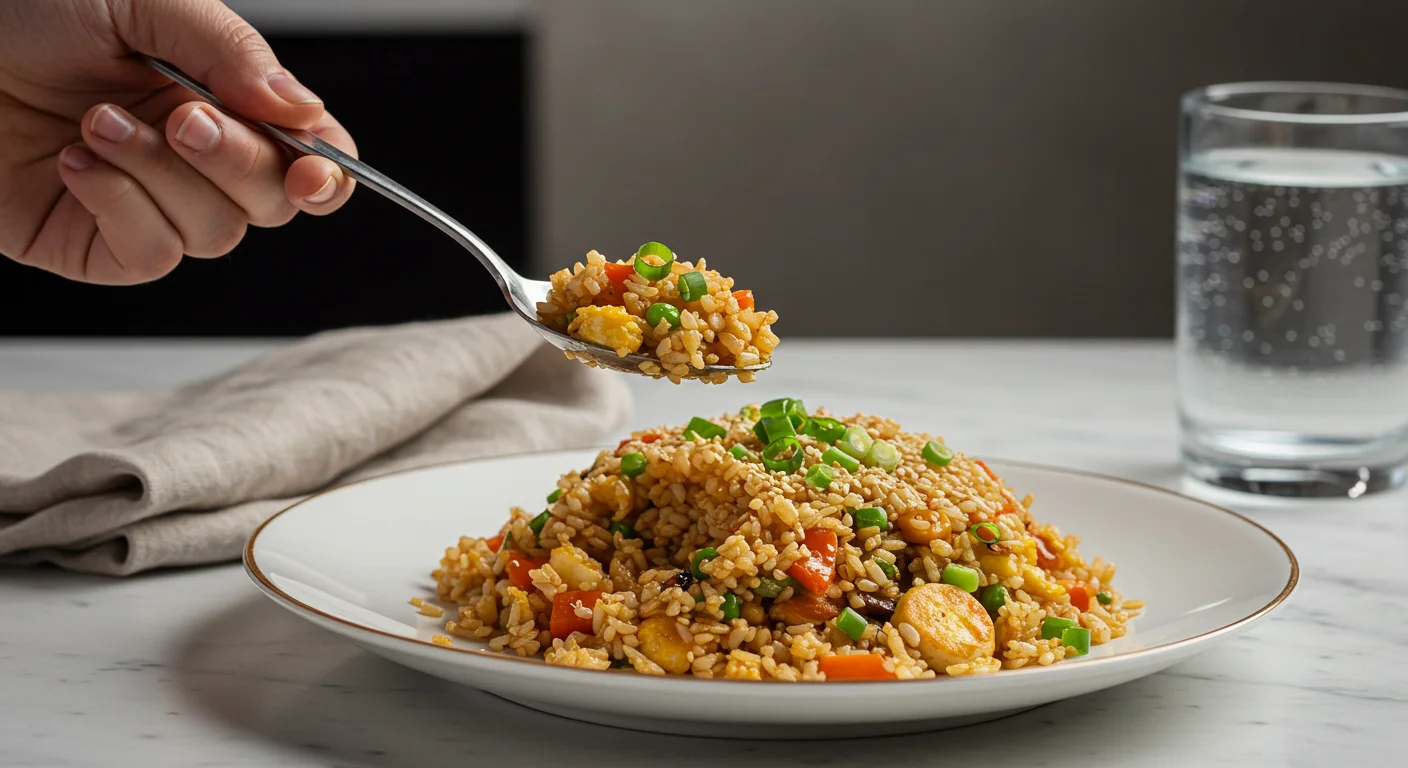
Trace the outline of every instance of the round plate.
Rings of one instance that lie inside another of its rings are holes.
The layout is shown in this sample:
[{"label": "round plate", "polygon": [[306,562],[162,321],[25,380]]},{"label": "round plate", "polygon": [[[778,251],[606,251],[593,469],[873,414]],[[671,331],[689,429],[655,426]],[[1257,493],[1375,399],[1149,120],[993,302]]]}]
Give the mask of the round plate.
[{"label": "round plate", "polygon": [[573,451],[482,460],[405,472],[347,485],[316,495],[274,516],[251,537],[244,556],[247,571],[263,591],[285,608],[392,661],[544,712],[595,723],[661,733],[766,738],[834,737],[904,733],[970,724],[1124,683],[1156,672],[1235,636],[1284,601],[1296,584],[1299,569],[1290,549],[1270,532],[1233,512],[1162,489],[1080,472],[1001,461],[987,462],[1018,495],[1035,494],[1034,516],[1081,538],[1081,552],[1088,558],[1099,556],[1118,565],[1116,581],[1126,598],[1146,600],[1146,613],[1132,622],[1134,631],[1076,660],[979,676],[912,681],[793,683],[655,677],[624,670],[597,671],[573,669],[491,652],[485,646],[456,638],[452,647],[434,645],[432,635],[442,632],[443,620],[421,616],[407,602],[412,596],[433,597],[432,568],[460,535],[483,535],[499,528],[513,505],[533,510],[562,473],[589,466],[597,452]]}]

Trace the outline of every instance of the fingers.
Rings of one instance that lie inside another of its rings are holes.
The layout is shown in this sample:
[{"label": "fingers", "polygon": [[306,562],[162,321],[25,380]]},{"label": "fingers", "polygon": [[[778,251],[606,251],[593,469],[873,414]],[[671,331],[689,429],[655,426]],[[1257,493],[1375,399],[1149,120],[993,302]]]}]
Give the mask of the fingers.
[{"label": "fingers", "polygon": [[[284,190],[286,198],[301,210],[314,215],[326,215],[340,208],[351,195],[355,186],[355,181],[333,162],[323,157],[310,155],[299,158],[290,166],[284,180]],[[311,131],[352,157],[357,157],[357,148],[350,135],[330,114],[326,114]]]},{"label": "fingers", "polygon": [[281,226],[295,216],[298,211],[283,194],[284,177],[288,161],[283,151],[267,138],[203,103],[189,103],[175,109],[166,120],[165,142],[190,168],[216,187],[246,214],[249,223],[263,227]]},{"label": "fingers", "polygon": [[113,23],[120,37],[136,51],[167,60],[211,88],[215,95],[237,112],[260,121],[297,128],[311,128],[324,114],[322,101],[282,67],[261,34],[222,3],[211,0],[111,0]]},{"label": "fingers", "polygon": [[51,269],[67,276],[99,284],[126,285],[150,281],[169,273],[182,258],[181,238],[140,184],[131,176],[81,146],[67,147],[60,155],[60,176],[71,194],[96,221],[96,231],[90,231],[86,239],[72,237],[82,230],[74,215],[65,217],[74,220],[64,230],[67,235],[62,242],[45,243],[43,249]]},{"label": "fingers", "polygon": [[82,122],[82,137],[91,151],[141,186],[146,198],[154,203],[158,213],[179,235],[179,246],[185,254],[202,258],[222,256],[234,248],[244,236],[249,218],[244,209],[173,150],[162,133],[139,121],[122,109],[109,103],[89,109]]}]

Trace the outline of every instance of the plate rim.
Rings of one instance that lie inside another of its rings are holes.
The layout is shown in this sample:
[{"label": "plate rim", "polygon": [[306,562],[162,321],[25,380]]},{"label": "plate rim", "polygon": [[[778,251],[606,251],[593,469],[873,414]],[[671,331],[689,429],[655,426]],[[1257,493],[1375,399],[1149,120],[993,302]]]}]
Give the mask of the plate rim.
[{"label": "plate rim", "polygon": [[[529,665],[539,671],[550,667],[554,673],[587,674],[600,681],[603,672],[633,678],[649,678],[656,683],[692,685],[761,685],[791,689],[791,681],[641,675],[626,669],[596,670],[547,665],[541,658],[516,656],[484,649],[443,646],[421,639],[399,635],[335,616],[300,600],[274,584],[257,564],[253,550],[260,534],[279,517],[323,496],[365,483],[418,472],[497,461],[579,452],[610,450],[610,446],[525,451],[508,454],[449,460],[394,470],[323,488],[277,511],[258,526],[245,543],[242,559],[246,575],[269,597],[285,604],[286,608],[306,612],[320,620],[348,627],[356,632],[411,645],[416,648],[456,653],[494,663],[505,662]],[[1290,566],[1287,582],[1268,603],[1231,623],[1191,636],[1151,647],[1088,660],[1069,665],[1028,666],[991,675],[972,676],[979,679],[995,677],[1009,679],[1015,676],[1077,674],[1083,669],[1158,657],[1247,627],[1284,603],[1299,584],[1300,568],[1298,559],[1288,544],[1266,526],[1229,508],[1165,487],[1093,471],[987,455],[983,461],[1130,486],[1187,501],[1231,517],[1269,537],[1281,549]],[[956,684],[969,678],[938,677],[901,680],[849,680],[823,681],[829,686],[889,688],[898,683]]]}]

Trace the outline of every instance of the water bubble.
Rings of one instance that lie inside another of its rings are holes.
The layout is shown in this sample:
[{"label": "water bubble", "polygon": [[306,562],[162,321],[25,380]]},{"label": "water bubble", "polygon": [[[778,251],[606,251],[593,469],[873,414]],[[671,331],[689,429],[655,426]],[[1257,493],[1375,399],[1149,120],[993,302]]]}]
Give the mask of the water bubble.
[{"label": "water bubble", "polygon": [[1354,287],[1359,288],[1363,288],[1365,285],[1365,280],[1362,276],[1358,276],[1353,280]]},{"label": "water bubble", "polygon": [[1346,352],[1342,349],[1336,349],[1333,354],[1334,359],[1341,362],[1346,359]]},{"label": "water bubble", "polygon": [[1285,334],[1286,340],[1290,342],[1295,341],[1297,337],[1296,331],[1292,330],[1287,330]]},{"label": "water bubble", "polygon": [[1243,286],[1247,289],[1251,289],[1255,287],[1255,280],[1251,277],[1247,277],[1243,279]]},{"label": "water bubble", "polygon": [[1253,240],[1261,240],[1261,232],[1258,230],[1254,230],[1248,234],[1248,237]]},{"label": "water bubble", "polygon": [[1272,346],[1268,343],[1263,342],[1259,347],[1259,350],[1262,355],[1269,355],[1272,350]]},{"label": "water bubble", "polygon": [[1278,252],[1282,251],[1284,247],[1284,243],[1280,240],[1274,240],[1272,244],[1273,251]]},{"label": "water bubble", "polygon": [[1218,327],[1218,335],[1224,337],[1230,336],[1231,332],[1231,327],[1225,324],[1223,324]]},{"label": "water bubble", "polygon": [[1280,237],[1282,234],[1282,228],[1278,226],[1273,226],[1268,232],[1274,237]]},{"label": "water bubble", "polygon": [[1268,271],[1263,269],[1264,270],[1259,270],[1256,274],[1257,280],[1264,282],[1269,279],[1269,275]]},{"label": "water bubble", "polygon": [[1226,257],[1228,264],[1237,264],[1240,260],[1240,253],[1236,251],[1229,251]]},{"label": "water bubble", "polygon": [[1291,305],[1293,310],[1299,311],[1304,309],[1304,300],[1298,299],[1293,300]]},{"label": "water bubble", "polygon": [[1291,222],[1290,218],[1284,215],[1280,220],[1280,225],[1286,227],[1290,226]]},{"label": "water bubble", "polygon": [[1278,291],[1283,297],[1290,297],[1292,290],[1290,286],[1282,284],[1284,285],[1279,286]]},{"label": "water bubble", "polygon": [[1318,347],[1320,344],[1320,338],[1317,336],[1312,336],[1308,338],[1307,342],[1310,347]]},{"label": "water bubble", "polygon": [[1223,307],[1225,304],[1225,297],[1220,293],[1214,295],[1212,299],[1212,303],[1217,307]]},{"label": "water bubble", "polygon": [[1266,296],[1262,298],[1262,303],[1264,307],[1269,308],[1274,305],[1274,299],[1270,296]]},{"label": "water bubble", "polygon": [[1244,330],[1242,334],[1242,339],[1247,342],[1251,342],[1255,339],[1255,335],[1253,331],[1249,330]]},{"label": "water bubble", "polygon": [[1284,274],[1284,279],[1288,282],[1294,282],[1298,279],[1298,275],[1296,272],[1287,270]]}]

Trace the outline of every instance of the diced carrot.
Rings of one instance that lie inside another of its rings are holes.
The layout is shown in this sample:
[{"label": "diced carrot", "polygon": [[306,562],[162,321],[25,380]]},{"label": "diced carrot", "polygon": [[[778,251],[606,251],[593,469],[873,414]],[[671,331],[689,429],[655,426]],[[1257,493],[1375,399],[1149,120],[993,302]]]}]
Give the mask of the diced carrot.
[{"label": "diced carrot", "polygon": [[604,265],[604,270],[609,280],[614,284],[623,284],[634,271],[634,266],[631,264],[622,264],[613,262],[609,262]]},{"label": "diced carrot", "polygon": [[547,558],[533,558],[524,553],[512,552],[507,564],[510,580],[513,585],[522,589],[533,588],[532,579],[529,574],[531,570],[538,569],[547,563]]},{"label": "diced carrot", "polygon": [[999,478],[983,460],[975,460],[975,464],[982,468],[989,478],[995,482],[1001,482]]},{"label": "diced carrot", "polygon": [[828,680],[876,680],[894,678],[894,673],[885,669],[883,657],[873,654],[850,654],[823,657],[818,660],[819,669],[825,674]]},{"label": "diced carrot", "polygon": [[660,439],[659,434],[649,433],[638,438],[630,437],[622,440],[618,445],[618,451],[634,440],[637,440],[644,444],[650,444]]},{"label": "diced carrot", "polygon": [[592,633],[593,620],[590,616],[584,617],[577,615],[576,608],[579,604],[589,609],[593,608],[603,593],[599,590],[561,591],[554,596],[550,622],[550,631],[553,638],[564,639],[574,632]]},{"label": "diced carrot", "polygon": [[799,560],[789,568],[788,573],[810,592],[817,595],[823,594],[835,576],[835,563],[838,539],[834,531],[822,528],[813,528],[806,531],[804,542],[810,552],[810,556],[805,560]]},{"label": "diced carrot", "polygon": [[628,276],[634,272],[634,267],[629,264],[620,264],[609,262],[604,265],[604,269],[608,282],[599,293],[594,296],[592,303],[599,306],[623,306],[626,289],[626,281]]},{"label": "diced carrot", "polygon": [[1085,584],[1076,582],[1067,586],[1067,590],[1072,606],[1083,612],[1089,611],[1090,596],[1087,588]]},{"label": "diced carrot", "polygon": [[1051,553],[1044,537],[1038,535],[1034,535],[1037,551],[1037,562],[1040,567],[1047,570],[1051,570],[1055,568],[1059,565],[1059,559]]},{"label": "diced carrot", "polygon": [[732,293],[738,304],[741,310],[749,310],[755,308],[755,301],[751,290],[739,290]]},{"label": "diced carrot", "polygon": [[498,552],[503,544],[504,538],[504,534],[500,534],[485,540],[486,545],[492,550],[490,551]]}]

